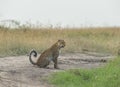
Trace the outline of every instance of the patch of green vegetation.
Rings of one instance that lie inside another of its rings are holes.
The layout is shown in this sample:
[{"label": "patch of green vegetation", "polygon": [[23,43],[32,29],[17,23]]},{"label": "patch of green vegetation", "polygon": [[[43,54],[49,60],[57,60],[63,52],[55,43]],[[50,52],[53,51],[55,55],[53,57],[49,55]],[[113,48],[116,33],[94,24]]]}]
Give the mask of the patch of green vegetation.
[{"label": "patch of green vegetation", "polygon": [[111,61],[105,66],[100,68],[88,70],[81,69],[71,70],[60,72],[58,72],[52,75],[53,76],[49,78],[50,83],[51,83],[57,86],[58,87],[119,87],[120,85],[120,56],[116,58],[114,58],[116,59]]}]

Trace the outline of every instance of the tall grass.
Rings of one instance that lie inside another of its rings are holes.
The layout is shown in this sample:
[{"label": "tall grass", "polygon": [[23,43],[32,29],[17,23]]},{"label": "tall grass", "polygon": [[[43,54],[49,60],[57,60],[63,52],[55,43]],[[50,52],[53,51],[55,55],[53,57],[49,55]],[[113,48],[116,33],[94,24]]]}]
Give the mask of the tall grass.
[{"label": "tall grass", "polygon": [[71,29],[66,28],[62,29],[49,29],[51,28],[45,29],[31,29],[27,28],[19,29],[7,29],[1,28],[0,31],[0,56],[20,55],[24,55],[28,53],[31,49],[35,49],[40,52],[41,52],[49,47],[59,39],[64,39],[66,42],[66,46],[63,50],[62,52],[64,53],[75,52],[81,52],[85,50],[89,51],[93,51],[105,53],[107,52],[111,53],[116,54],[118,49],[120,48],[120,28],[91,28]]}]

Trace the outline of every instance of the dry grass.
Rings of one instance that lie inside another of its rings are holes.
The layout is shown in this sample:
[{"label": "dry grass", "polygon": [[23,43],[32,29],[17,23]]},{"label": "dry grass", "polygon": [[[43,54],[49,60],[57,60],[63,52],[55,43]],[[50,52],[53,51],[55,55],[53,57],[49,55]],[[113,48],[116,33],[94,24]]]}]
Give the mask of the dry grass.
[{"label": "dry grass", "polygon": [[84,50],[91,51],[104,52],[102,53],[107,52],[116,54],[116,53],[120,46],[120,28],[99,28],[77,29],[69,29],[65,28],[67,29],[11,29],[13,30],[7,29],[0,29],[0,56],[17,55],[23,55],[29,53],[29,52],[31,49],[35,49],[40,52],[49,47],[59,39],[64,39],[66,42],[66,46],[64,50],[63,48],[63,53],[68,52],[81,52]]}]

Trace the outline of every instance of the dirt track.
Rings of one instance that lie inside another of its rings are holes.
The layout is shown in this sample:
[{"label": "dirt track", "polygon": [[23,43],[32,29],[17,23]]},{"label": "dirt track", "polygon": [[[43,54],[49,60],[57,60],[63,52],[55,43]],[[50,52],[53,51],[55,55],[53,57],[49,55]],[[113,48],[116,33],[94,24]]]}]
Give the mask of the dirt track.
[{"label": "dirt track", "polygon": [[43,79],[52,73],[55,72],[63,70],[79,68],[91,69],[92,68],[98,67],[105,64],[108,60],[112,58],[113,57],[108,55],[104,55],[93,53],[89,53],[85,54],[79,53],[73,53],[71,54],[64,54],[60,56],[59,57],[59,65],[60,69],[58,70],[54,69],[53,67],[53,63],[50,64],[49,69],[38,68],[37,66],[33,66],[32,63],[31,65],[28,59],[28,56],[9,57],[1,58],[0,59],[0,87],[52,87]]}]

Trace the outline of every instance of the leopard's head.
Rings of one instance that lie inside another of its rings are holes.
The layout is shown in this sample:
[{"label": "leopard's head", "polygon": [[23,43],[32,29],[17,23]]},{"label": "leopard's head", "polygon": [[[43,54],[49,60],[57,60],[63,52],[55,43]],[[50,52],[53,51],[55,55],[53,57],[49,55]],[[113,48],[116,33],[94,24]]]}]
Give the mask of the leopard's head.
[{"label": "leopard's head", "polygon": [[58,44],[59,49],[60,48],[64,48],[66,44],[64,40],[58,40],[57,42]]}]

